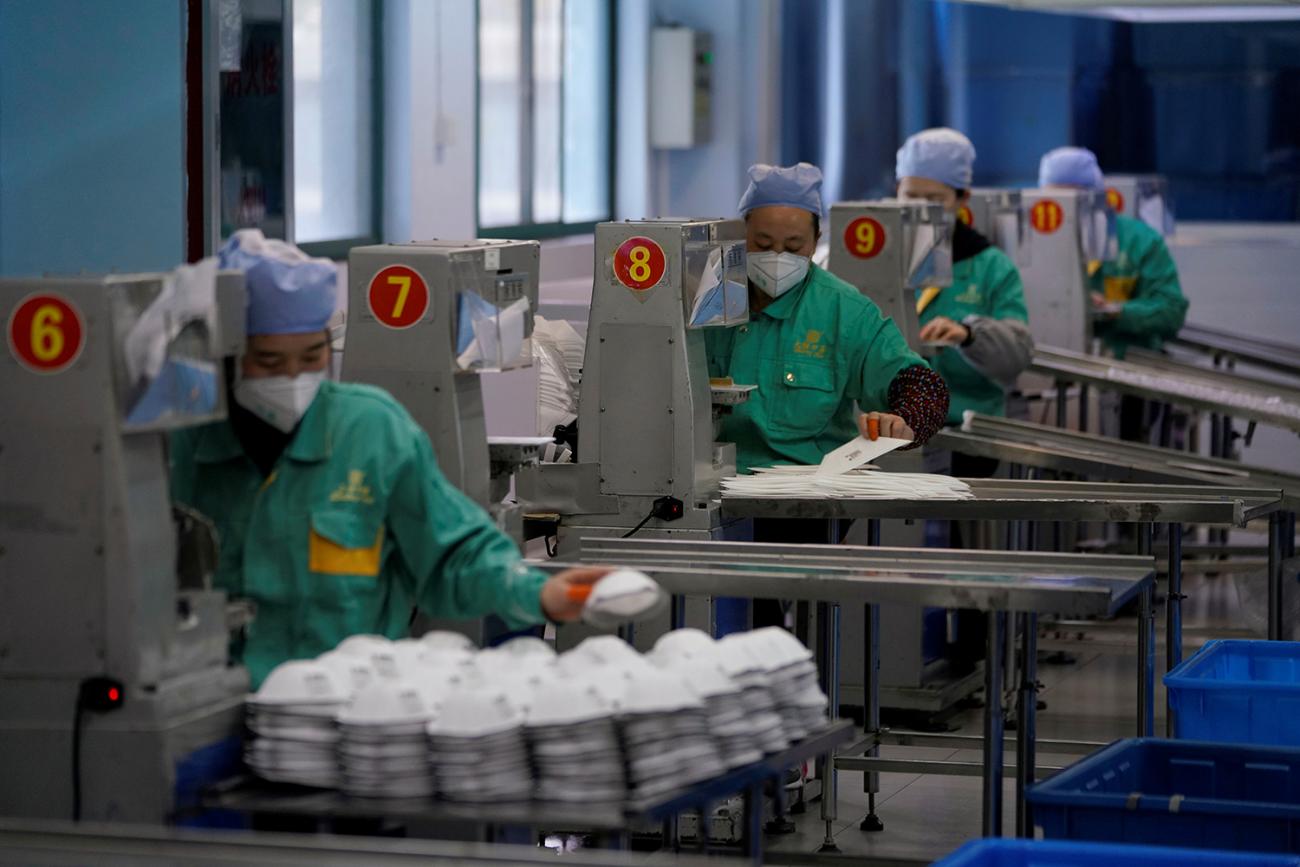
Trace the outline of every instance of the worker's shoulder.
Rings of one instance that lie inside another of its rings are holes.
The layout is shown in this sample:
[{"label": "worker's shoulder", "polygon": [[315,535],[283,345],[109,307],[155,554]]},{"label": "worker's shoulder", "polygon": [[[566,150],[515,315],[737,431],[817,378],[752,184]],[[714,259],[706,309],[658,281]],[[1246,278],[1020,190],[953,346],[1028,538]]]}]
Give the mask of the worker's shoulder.
[{"label": "worker's shoulder", "polygon": [[1118,242],[1122,247],[1127,244],[1138,245],[1145,247],[1158,246],[1165,246],[1164,238],[1159,232],[1140,219],[1124,215],[1116,215],[1116,234]]},{"label": "worker's shoulder", "polygon": [[1019,277],[1018,267],[1009,255],[996,245],[991,245],[972,257],[972,262],[984,275],[996,275],[997,279],[1001,279],[1011,272]]},{"label": "worker's shoulder", "polygon": [[851,321],[865,319],[871,322],[883,320],[883,314],[878,306],[869,298],[848,282],[820,267],[813,265],[811,269],[812,278],[809,287],[809,298],[819,310],[829,307],[838,311],[842,319],[846,319]]},{"label": "worker's shoulder", "polygon": [[321,385],[322,394],[330,403],[332,411],[330,415],[333,424],[371,429],[389,429],[406,432],[417,426],[406,408],[384,389],[360,383],[327,381]]}]

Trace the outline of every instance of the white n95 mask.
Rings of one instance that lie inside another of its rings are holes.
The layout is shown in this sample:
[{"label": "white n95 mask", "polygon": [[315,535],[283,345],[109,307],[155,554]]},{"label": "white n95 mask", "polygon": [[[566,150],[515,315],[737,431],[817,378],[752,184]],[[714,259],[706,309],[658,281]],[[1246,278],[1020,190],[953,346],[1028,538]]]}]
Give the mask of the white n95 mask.
[{"label": "white n95 mask", "polygon": [[774,298],[778,297],[799,284],[807,275],[810,264],[809,257],[787,252],[764,251],[747,254],[747,271],[749,280],[762,291]]},{"label": "white n95 mask", "polygon": [[233,395],[238,403],[260,419],[285,433],[291,432],[305,414],[315,398],[325,378],[325,370],[313,372],[305,372],[296,377],[278,376],[255,378],[243,378],[236,384]]}]

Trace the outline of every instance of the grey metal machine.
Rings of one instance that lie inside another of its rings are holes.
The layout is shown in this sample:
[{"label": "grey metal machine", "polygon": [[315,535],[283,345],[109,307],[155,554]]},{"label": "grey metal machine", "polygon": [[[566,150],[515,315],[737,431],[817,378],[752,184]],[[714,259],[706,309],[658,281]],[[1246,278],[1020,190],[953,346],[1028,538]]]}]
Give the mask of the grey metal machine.
[{"label": "grey metal machine", "polygon": [[1023,197],[1021,190],[993,188],[972,188],[968,203],[958,212],[958,217],[984,236],[1003,251],[1021,268],[1029,263],[1031,249],[1027,243],[1028,223]]},{"label": "grey metal machine", "polygon": [[1027,189],[1022,195],[1030,227],[1027,237],[1029,251],[1027,260],[1020,266],[1031,330],[1037,345],[1087,352],[1091,349],[1093,315],[1089,300],[1089,279],[1106,259],[1113,258],[1113,238],[1104,193],[1069,189]]},{"label": "grey metal machine", "polygon": [[221,357],[239,353],[243,336],[244,293],[241,275],[217,275],[211,261],[196,281],[163,274],[0,280],[0,309],[8,326],[8,344],[0,359],[0,691],[0,815],[160,823],[185,806],[198,787],[238,766],[242,701],[249,684],[244,668],[227,666],[232,610],[208,582],[215,563],[215,540],[199,532],[207,548],[182,545],[178,528],[204,526],[194,514],[175,525],[168,478],[167,431],[225,417]]},{"label": "grey metal machine", "polygon": [[1104,178],[1107,202],[1110,208],[1116,212],[1142,221],[1165,236],[1173,235],[1175,228],[1175,220],[1169,192],[1167,179],[1163,175],[1144,174],[1140,175],[1108,175]]},{"label": "grey metal machine", "polygon": [[501,527],[516,538],[522,539],[522,514],[516,506],[504,503],[513,470],[536,461],[539,444],[518,441],[488,442],[480,374],[532,365],[529,344],[537,299],[540,246],[536,241],[477,240],[465,241],[432,241],[353,248],[349,256],[349,324],[342,370],[343,379],[381,386],[402,403],[431,438],[441,470],[458,488],[492,513]]},{"label": "grey metal machine", "polygon": [[517,475],[519,497],[535,510],[550,510],[560,516],[557,552],[576,556],[581,537],[622,536],[636,528],[637,535],[702,539],[742,538],[750,534],[748,521],[724,521],[719,504],[720,479],[736,472],[735,445],[715,442],[722,413],[747,399],[754,385],[710,381],[705,354],[704,328],[743,324],[749,316],[743,223],[735,219],[625,221],[600,224],[596,230],[594,281],[579,404],[577,461],[569,464],[542,464]]},{"label": "grey metal machine", "polygon": [[918,294],[931,287],[943,287],[951,282],[952,260],[951,244],[952,218],[940,205],[914,201],[879,200],[875,201],[837,203],[831,207],[828,269],[872,299],[897,325],[910,346],[919,351],[923,348],[919,336],[917,302]]}]

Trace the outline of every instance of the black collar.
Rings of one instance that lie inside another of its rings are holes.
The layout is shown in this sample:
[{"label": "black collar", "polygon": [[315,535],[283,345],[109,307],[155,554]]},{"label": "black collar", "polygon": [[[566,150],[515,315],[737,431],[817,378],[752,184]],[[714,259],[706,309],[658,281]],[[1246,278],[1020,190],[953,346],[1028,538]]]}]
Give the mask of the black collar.
[{"label": "black collar", "polygon": [[953,262],[957,263],[976,256],[992,245],[988,239],[959,219],[955,222],[955,229],[953,239]]}]

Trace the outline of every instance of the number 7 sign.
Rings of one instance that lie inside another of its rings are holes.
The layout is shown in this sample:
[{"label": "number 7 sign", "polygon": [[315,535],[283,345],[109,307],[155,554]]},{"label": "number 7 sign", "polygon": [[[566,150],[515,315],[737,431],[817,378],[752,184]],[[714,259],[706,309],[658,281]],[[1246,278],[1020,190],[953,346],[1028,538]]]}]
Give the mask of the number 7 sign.
[{"label": "number 7 sign", "polygon": [[367,295],[369,310],[383,326],[399,330],[411,327],[422,319],[428,309],[429,295],[427,284],[417,272],[405,265],[394,265],[383,268],[371,279]]}]

